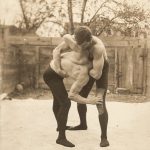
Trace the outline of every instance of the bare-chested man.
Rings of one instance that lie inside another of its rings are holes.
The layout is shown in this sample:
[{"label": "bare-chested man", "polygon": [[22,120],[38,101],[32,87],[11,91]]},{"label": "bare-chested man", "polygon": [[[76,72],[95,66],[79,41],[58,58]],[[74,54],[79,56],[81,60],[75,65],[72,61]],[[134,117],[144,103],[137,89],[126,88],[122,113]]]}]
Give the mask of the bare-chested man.
[{"label": "bare-chested man", "polygon": [[[68,113],[70,106],[70,102],[69,98],[82,104],[78,104],[78,110],[80,118],[81,124],[78,126],[71,128],[71,130],[83,130],[87,129],[86,120],[86,107],[84,104],[88,103],[92,104],[96,104],[99,112],[99,118],[102,131],[101,141],[100,146],[108,146],[109,144],[107,140],[107,124],[108,116],[107,111],[105,105],[105,97],[107,86],[108,65],[107,61],[107,57],[104,45],[99,39],[92,35],[90,29],[86,27],[79,27],[75,33],[75,37],[70,35],[64,36],[64,42],[57,46],[53,52],[53,61],[51,62],[49,67],[44,74],[44,79],[47,84],[50,88],[52,92],[54,98],[53,109],[58,125],[58,129],[59,133],[58,140],[57,138],[56,143],[66,146],[70,147],[74,147],[74,145],[66,139],[65,132]],[[63,78],[69,75],[75,79],[75,81],[71,88],[69,93],[69,97],[63,83]],[[89,100],[82,97],[87,97],[92,87],[96,79],[97,91],[96,95],[98,99],[93,99]],[[65,48],[69,48],[73,51],[62,54],[62,50],[67,49]],[[103,102],[101,104],[97,103],[98,100]],[[103,106],[103,111],[101,110],[101,106]],[[90,74],[90,79],[89,77]]]},{"label": "bare-chested man", "polygon": [[[68,34],[63,37],[64,41],[54,49],[53,54],[53,59],[50,64],[51,68],[57,73],[63,75],[61,76],[68,77],[66,76],[72,77],[73,80],[74,78],[74,82],[71,87],[68,95],[69,99],[82,104],[98,104],[99,99],[96,97],[91,99],[85,98],[80,96],[79,93],[86,84],[88,83],[89,79],[89,71],[92,67],[92,63],[89,60],[89,50],[87,49],[82,49],[75,41],[74,37]],[[69,48],[71,51],[63,53],[61,52],[64,50]]]},{"label": "bare-chested man", "polygon": [[[82,26],[78,28],[77,28],[75,32],[75,40],[78,45],[83,49],[88,49],[89,51],[89,60],[92,64],[92,68],[89,72],[90,78],[89,76],[89,81],[82,89],[79,94],[83,97],[87,97],[92,87],[94,82],[96,82],[96,95],[98,99],[99,97],[99,101],[102,101],[102,104],[97,104],[97,108],[99,113],[99,119],[101,130],[101,139],[100,146],[103,147],[109,146],[109,143],[107,139],[107,131],[108,117],[108,113],[106,107],[105,99],[108,85],[108,77],[109,65],[106,50],[104,45],[102,41],[98,38],[92,35],[90,30],[88,27]],[[78,126],[67,128],[70,130],[85,130],[87,129],[87,125],[86,116],[87,108],[85,104],[78,104],[77,106],[80,119],[80,123]],[[73,39],[70,40],[70,41],[71,42]],[[90,36],[91,34],[91,38]]]}]

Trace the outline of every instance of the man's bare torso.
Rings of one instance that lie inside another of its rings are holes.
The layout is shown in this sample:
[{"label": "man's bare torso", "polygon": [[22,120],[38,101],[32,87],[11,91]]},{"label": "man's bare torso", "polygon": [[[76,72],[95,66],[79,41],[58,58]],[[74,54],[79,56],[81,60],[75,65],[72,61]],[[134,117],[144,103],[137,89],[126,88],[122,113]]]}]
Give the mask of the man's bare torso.
[{"label": "man's bare torso", "polygon": [[[80,72],[81,73],[83,69],[84,71],[86,67],[88,71],[88,67],[89,69],[91,65],[90,66],[90,61],[89,61],[87,56],[84,54],[73,51],[70,52],[66,52],[62,54],[61,55],[61,67],[68,75],[68,76],[73,78],[76,79]],[[52,60],[50,64],[51,64],[51,66],[55,71],[54,61]]]},{"label": "man's bare torso", "polygon": [[[64,43],[65,45],[65,43],[69,46],[71,50],[70,52],[60,53],[55,53],[55,58],[58,59],[59,59],[60,65],[61,70],[64,70],[68,75],[68,76],[73,78],[74,80],[74,82],[71,87],[68,95],[70,99],[80,103],[91,103],[91,101],[84,98],[79,95],[79,93],[83,87],[85,85],[86,85],[89,80],[89,75],[91,70],[93,71],[91,75],[96,74],[100,72],[103,66],[103,62],[102,62],[98,60],[104,59],[102,60],[106,59],[107,55],[105,55],[106,53],[103,43],[99,39],[95,37],[94,36],[92,42],[89,46],[91,47],[89,48],[82,48],[78,45],[75,43],[73,38],[69,36],[66,40]],[[50,64],[51,67],[56,73],[58,69],[56,64],[55,66],[55,60],[52,60]],[[95,64],[102,64],[101,67],[97,68],[96,69]],[[96,57],[98,61],[92,61],[95,60],[95,57]],[[99,56],[100,54],[102,57],[101,59]],[[94,71],[95,67],[97,72]],[[61,46],[64,47],[66,46]],[[59,70],[58,73],[59,75]]]}]

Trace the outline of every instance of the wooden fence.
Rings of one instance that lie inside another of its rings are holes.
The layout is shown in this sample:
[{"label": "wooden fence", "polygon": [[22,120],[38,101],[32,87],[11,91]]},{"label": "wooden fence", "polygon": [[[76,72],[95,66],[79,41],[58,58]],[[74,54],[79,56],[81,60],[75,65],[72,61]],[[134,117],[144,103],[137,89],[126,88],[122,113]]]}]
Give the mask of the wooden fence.
[{"label": "wooden fence", "polygon": [[[52,51],[56,45],[62,41],[62,38],[41,38],[34,36],[20,36],[10,35],[8,30],[7,32],[4,32],[4,35],[1,34],[0,58],[0,91],[2,92],[11,91],[15,88],[16,84],[20,83],[25,84],[23,85],[27,87],[40,88],[48,88],[43,81],[43,73],[50,61],[52,57]],[[139,39],[131,38],[121,39],[121,37],[117,38],[107,37],[101,37],[106,47],[109,59],[110,64],[109,79],[109,90],[114,92],[116,88],[124,88],[129,89],[130,93],[144,94],[148,95],[150,92],[150,62],[150,44],[148,39]],[[65,80],[66,85],[67,87],[71,84],[71,80]]]}]

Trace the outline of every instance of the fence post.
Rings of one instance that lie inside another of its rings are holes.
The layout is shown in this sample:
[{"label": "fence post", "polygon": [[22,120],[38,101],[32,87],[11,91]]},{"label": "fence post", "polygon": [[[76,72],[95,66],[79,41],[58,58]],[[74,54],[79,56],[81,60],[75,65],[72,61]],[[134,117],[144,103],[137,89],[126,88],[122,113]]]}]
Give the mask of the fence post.
[{"label": "fence post", "polygon": [[114,73],[115,81],[115,89],[113,90],[116,90],[119,86],[118,73],[118,62],[119,64],[118,59],[118,50],[119,49],[115,48],[115,75]]},{"label": "fence post", "polygon": [[0,29],[0,93],[4,92],[3,91],[3,78],[4,70],[3,66],[4,56],[4,50],[6,49],[7,45],[7,40],[6,40],[8,36],[8,28],[5,28],[5,26],[2,26]]},{"label": "fence post", "polygon": [[39,88],[39,71],[40,69],[39,58],[40,60],[39,51],[40,53],[39,48],[40,50],[39,46],[36,47],[35,56],[35,64],[36,62],[35,67],[35,87],[36,89]]},{"label": "fence post", "polygon": [[3,65],[2,67],[3,59],[3,51],[4,43],[3,34],[4,30],[2,27],[0,30],[1,34],[0,32],[0,93],[2,93],[2,75]]},{"label": "fence post", "polygon": [[146,96],[149,97],[150,97],[150,40],[148,37],[146,41],[147,51],[147,60],[146,64],[147,68],[146,77]]}]

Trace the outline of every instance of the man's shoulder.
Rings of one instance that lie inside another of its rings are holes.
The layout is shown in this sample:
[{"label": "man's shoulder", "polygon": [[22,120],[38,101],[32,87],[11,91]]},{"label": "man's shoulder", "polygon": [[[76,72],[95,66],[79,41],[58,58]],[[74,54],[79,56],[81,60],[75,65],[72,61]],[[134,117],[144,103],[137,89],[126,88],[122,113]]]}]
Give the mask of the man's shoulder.
[{"label": "man's shoulder", "polygon": [[67,34],[63,36],[64,41],[72,50],[76,50],[75,49],[77,46],[76,42],[74,38],[74,35]]},{"label": "man's shoulder", "polygon": [[97,37],[95,35],[93,38],[95,44],[93,46],[91,50],[93,54],[93,56],[100,56],[104,53],[105,53],[106,50],[104,45],[102,41],[100,41],[102,40]]},{"label": "man's shoulder", "polygon": [[104,45],[103,42],[100,37],[94,36],[93,35],[93,39],[96,44],[99,44]]},{"label": "man's shoulder", "polygon": [[65,34],[63,37],[64,40],[74,40],[74,35],[69,34]]},{"label": "man's shoulder", "polygon": [[66,34],[63,36],[64,41],[68,43],[75,43],[74,35]]},{"label": "man's shoulder", "polygon": [[93,48],[97,50],[98,49],[105,49],[104,43],[103,42],[99,37],[93,36],[93,40],[95,44],[94,43]]}]

